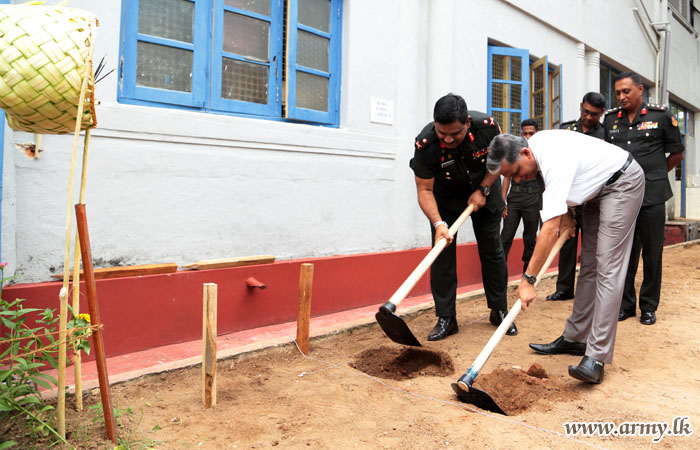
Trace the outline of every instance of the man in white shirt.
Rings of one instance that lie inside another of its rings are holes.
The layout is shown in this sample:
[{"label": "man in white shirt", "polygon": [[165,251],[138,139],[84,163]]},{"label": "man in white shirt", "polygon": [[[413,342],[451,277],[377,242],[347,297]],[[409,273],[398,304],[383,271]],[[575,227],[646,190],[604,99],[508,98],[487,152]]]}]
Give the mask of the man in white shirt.
[{"label": "man in white shirt", "polygon": [[535,278],[552,248],[558,232],[572,228],[574,223],[570,208],[583,204],[583,221],[586,232],[582,238],[581,264],[573,310],[567,321],[562,335],[550,344],[530,344],[531,348],[541,354],[566,354],[585,355],[578,366],[569,366],[569,374],[573,377],[590,383],[599,383],[603,380],[604,364],[612,361],[617,325],[617,320],[633,238],[636,219],[644,194],[644,172],[628,152],[598,139],[568,130],[545,130],[538,133],[528,140],[510,135],[497,135],[490,143],[487,162],[489,172],[524,180],[541,176],[544,183],[543,206],[541,213],[542,225],[532,257],[517,291],[524,310],[535,297]]}]

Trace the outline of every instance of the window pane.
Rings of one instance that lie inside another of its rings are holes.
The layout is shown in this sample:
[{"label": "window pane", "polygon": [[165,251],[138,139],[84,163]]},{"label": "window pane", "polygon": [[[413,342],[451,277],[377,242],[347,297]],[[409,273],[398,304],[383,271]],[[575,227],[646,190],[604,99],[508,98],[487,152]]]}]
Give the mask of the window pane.
[{"label": "window pane", "polygon": [[507,57],[502,55],[493,55],[492,60],[492,78],[495,79],[501,79],[499,80],[507,79],[506,77]]},{"label": "window pane", "polygon": [[303,108],[326,112],[328,111],[328,78],[297,71],[296,84],[296,106]]},{"label": "window pane", "polygon": [[329,60],[329,46],[330,40],[299,29],[298,35],[297,48],[297,63],[303,66],[319,70],[324,72],[328,72]]},{"label": "window pane", "polygon": [[508,101],[511,86],[509,84],[499,83],[492,83],[492,107],[501,108],[509,108]]},{"label": "window pane", "polygon": [[504,118],[507,114],[506,112],[500,111],[494,111],[493,110],[492,115],[494,119],[498,124],[502,126],[505,123]]},{"label": "window pane", "polygon": [[223,58],[222,63],[222,80],[221,97],[227,99],[231,99],[263,104],[267,104],[268,90],[268,67],[263,65],[243,62],[227,58]]},{"label": "window pane", "polygon": [[544,88],[544,82],[543,71],[541,68],[537,68],[539,69],[533,71],[534,78],[533,81],[533,91],[537,91]]},{"label": "window pane", "polygon": [[138,48],[136,85],[185,92],[192,92],[192,63],[193,55],[192,51],[143,42],[138,42]]},{"label": "window pane", "polygon": [[309,27],[326,32],[329,32],[330,28],[330,0],[299,0],[298,17],[298,22]]},{"label": "window pane", "polygon": [[516,81],[522,81],[521,59],[517,57],[510,57],[511,75],[511,80]]},{"label": "window pane", "polygon": [[521,97],[522,95],[521,90],[519,85],[515,85],[511,90],[510,88],[511,95],[509,108],[514,109],[521,109]]},{"label": "window pane", "polygon": [[230,6],[249,11],[261,14],[268,16],[270,15],[270,0],[225,0],[225,4]]},{"label": "window pane", "polygon": [[265,62],[268,62],[269,34],[270,24],[267,22],[233,13],[225,11],[224,18],[223,43],[223,51],[243,56],[252,59]]},{"label": "window pane", "polygon": [[139,7],[138,29],[139,33],[190,43],[193,43],[193,29],[194,3],[186,0],[140,0]]},{"label": "window pane", "polygon": [[520,131],[521,131],[520,127],[521,121],[521,113],[511,112],[510,115],[510,129],[509,133],[516,136],[520,136]]}]

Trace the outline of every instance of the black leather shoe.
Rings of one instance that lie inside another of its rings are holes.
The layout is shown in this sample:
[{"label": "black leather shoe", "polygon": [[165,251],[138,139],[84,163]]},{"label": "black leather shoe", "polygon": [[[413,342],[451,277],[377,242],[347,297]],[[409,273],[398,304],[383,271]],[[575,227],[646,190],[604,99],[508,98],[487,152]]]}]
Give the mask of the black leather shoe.
[{"label": "black leather shoe", "polygon": [[553,294],[547,296],[545,300],[557,301],[573,299],[574,297],[573,293],[568,293],[560,290],[556,290]]},{"label": "black leather shoe", "polygon": [[586,347],[585,343],[569,341],[565,340],[563,336],[561,336],[549,344],[529,344],[529,347],[538,353],[548,355],[564,354],[577,355],[584,355]]},{"label": "black leather shoe", "polygon": [[[491,309],[491,312],[489,318],[490,322],[495,326],[499,326],[508,313],[508,311],[504,310]],[[507,335],[512,336],[517,335],[518,331],[516,326],[514,322],[510,326],[506,332]]]},{"label": "black leather shoe", "polygon": [[656,316],[654,311],[641,311],[640,320],[641,324],[646,325],[652,325],[656,323]]},{"label": "black leather shoe", "polygon": [[458,327],[456,317],[452,316],[453,317],[439,317],[437,323],[428,335],[428,341],[435,341],[444,339],[448,336],[458,333]]},{"label": "black leather shoe", "polygon": [[585,355],[578,366],[569,366],[568,369],[569,375],[577,379],[585,382],[598,384],[602,382],[604,373],[604,363]]},{"label": "black leather shoe", "polygon": [[621,309],[619,312],[618,319],[618,321],[623,321],[631,317],[633,317],[637,314],[634,312],[629,312]]}]

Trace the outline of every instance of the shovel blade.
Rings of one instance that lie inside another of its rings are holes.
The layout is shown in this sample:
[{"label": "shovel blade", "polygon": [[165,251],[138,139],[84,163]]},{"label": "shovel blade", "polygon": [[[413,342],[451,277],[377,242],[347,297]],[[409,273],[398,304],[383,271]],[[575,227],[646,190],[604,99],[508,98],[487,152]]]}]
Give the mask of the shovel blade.
[{"label": "shovel blade", "polygon": [[401,318],[384,306],[381,306],[375,316],[378,323],[387,336],[393,341],[400,344],[410,346],[422,346],[403,320]]},{"label": "shovel blade", "polygon": [[503,415],[507,415],[487,393],[464,383],[455,382],[451,386],[457,395],[462,402],[472,404],[482,409]]}]

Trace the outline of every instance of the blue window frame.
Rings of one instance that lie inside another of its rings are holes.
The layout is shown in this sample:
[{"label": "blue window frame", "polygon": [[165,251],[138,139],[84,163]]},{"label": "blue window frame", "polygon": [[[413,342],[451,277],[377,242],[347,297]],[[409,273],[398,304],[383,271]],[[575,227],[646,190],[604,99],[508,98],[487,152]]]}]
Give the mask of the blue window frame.
[{"label": "blue window frame", "polygon": [[493,116],[501,126],[503,132],[520,135],[520,122],[528,117],[530,92],[529,94],[529,51],[525,49],[519,49],[504,47],[488,46],[488,62],[487,111],[489,115]]},{"label": "blue window frame", "polygon": [[123,0],[119,101],[125,103],[192,109],[276,120],[290,120],[337,126],[339,121],[342,0]]}]

